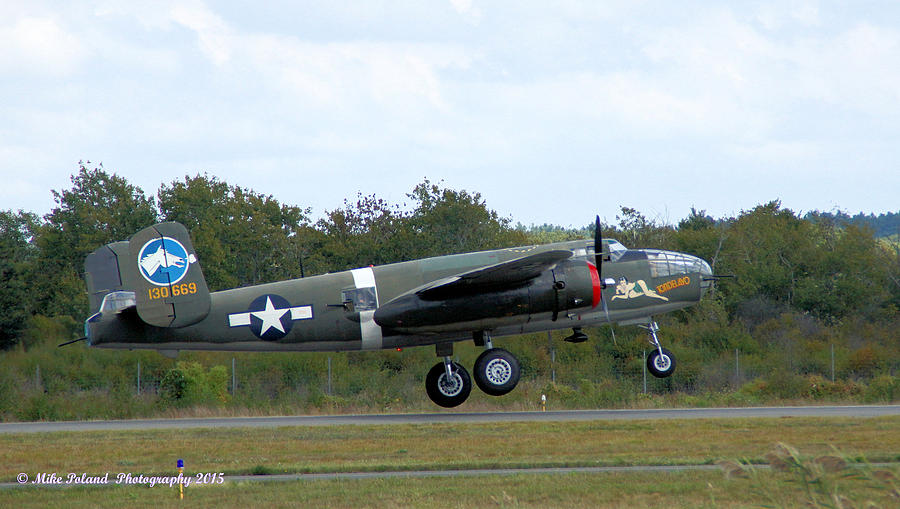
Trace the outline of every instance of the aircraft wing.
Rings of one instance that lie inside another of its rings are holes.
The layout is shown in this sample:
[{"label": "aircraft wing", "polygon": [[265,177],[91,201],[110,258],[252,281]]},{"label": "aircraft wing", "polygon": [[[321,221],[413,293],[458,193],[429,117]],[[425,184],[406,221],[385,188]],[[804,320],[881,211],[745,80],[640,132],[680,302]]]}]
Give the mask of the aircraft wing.
[{"label": "aircraft wing", "polygon": [[450,277],[438,280],[423,288],[418,289],[415,293],[421,300],[441,300],[522,286],[552,266],[573,256],[573,252],[566,250],[554,250],[523,257],[477,269]]},{"label": "aircraft wing", "polygon": [[[469,330],[473,327],[490,328],[488,323],[484,321],[517,313],[521,314],[530,308],[532,299],[526,286],[537,278],[545,276],[548,270],[573,257],[573,252],[566,250],[554,250],[535,254],[468,271],[435,281],[401,295],[378,307],[374,314],[374,319],[377,324],[400,332],[425,334],[439,332]],[[532,296],[541,302],[534,304],[550,311],[555,310],[556,291],[548,284],[549,297]]]}]

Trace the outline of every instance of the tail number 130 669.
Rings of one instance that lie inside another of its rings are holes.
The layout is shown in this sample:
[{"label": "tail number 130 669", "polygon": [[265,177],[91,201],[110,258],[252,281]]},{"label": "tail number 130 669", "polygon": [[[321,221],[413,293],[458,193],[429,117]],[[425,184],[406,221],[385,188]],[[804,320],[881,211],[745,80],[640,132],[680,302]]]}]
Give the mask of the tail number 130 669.
[{"label": "tail number 130 669", "polygon": [[175,297],[193,294],[197,293],[197,287],[196,283],[193,282],[174,285],[170,287],[165,287],[167,286],[148,288],[149,299],[152,300],[163,298],[167,298],[171,296]]}]

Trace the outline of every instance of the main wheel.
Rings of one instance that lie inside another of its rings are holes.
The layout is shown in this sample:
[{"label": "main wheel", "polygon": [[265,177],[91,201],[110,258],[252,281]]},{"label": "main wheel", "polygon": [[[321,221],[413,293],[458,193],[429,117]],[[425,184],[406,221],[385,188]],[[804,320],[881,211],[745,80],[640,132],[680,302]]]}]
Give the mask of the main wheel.
[{"label": "main wheel", "polygon": [[675,357],[669,350],[662,348],[662,353],[661,355],[659,347],[652,350],[647,358],[647,368],[654,377],[661,378],[665,378],[673,374],[676,364]]},{"label": "main wheel", "polygon": [[520,377],[520,364],[516,357],[506,350],[498,348],[493,348],[483,352],[476,361],[474,368],[475,381],[480,389],[487,394],[497,396],[506,394],[515,388]]},{"label": "main wheel", "polygon": [[426,391],[429,397],[435,404],[447,408],[455,407],[463,403],[468,397],[471,391],[471,377],[465,368],[456,362],[452,362],[452,376],[448,379],[444,363],[440,362],[433,367],[426,376]]}]

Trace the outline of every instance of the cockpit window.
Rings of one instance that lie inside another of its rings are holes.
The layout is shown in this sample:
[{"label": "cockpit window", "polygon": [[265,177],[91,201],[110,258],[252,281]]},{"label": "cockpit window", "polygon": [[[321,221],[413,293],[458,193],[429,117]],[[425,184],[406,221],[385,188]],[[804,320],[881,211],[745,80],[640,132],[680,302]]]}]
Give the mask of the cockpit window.
[{"label": "cockpit window", "polygon": [[104,297],[100,307],[100,313],[113,312],[119,312],[130,307],[136,306],[135,292],[117,291],[108,294]]},{"label": "cockpit window", "polygon": [[627,250],[625,246],[614,239],[603,239],[602,242],[607,245],[607,248],[610,254],[611,261],[615,261],[619,259]]},{"label": "cockpit window", "polygon": [[[609,255],[609,259],[603,258],[607,261],[616,261],[627,251],[626,247],[614,239],[602,239],[602,243],[606,246],[602,250]],[[585,248],[574,249],[573,252],[576,257],[587,256],[594,256],[595,250],[592,242],[585,245]]]},{"label": "cockpit window", "polygon": [[702,272],[704,263],[701,259],[693,256],[674,252],[648,249],[644,250],[648,257],[651,274],[654,277],[666,277],[692,273]]}]

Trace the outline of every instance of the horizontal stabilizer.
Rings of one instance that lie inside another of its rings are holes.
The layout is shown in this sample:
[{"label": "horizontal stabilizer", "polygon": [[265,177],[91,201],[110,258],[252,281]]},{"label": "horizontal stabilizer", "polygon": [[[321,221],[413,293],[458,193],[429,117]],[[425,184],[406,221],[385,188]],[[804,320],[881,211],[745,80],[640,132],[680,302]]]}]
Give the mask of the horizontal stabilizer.
[{"label": "horizontal stabilizer", "polygon": [[128,282],[120,266],[125,266],[129,257],[129,244],[126,240],[109,244],[98,249],[86,257],[84,266],[86,284],[88,289],[90,309],[92,313],[99,311],[101,303],[106,295],[115,291],[128,290]]}]

